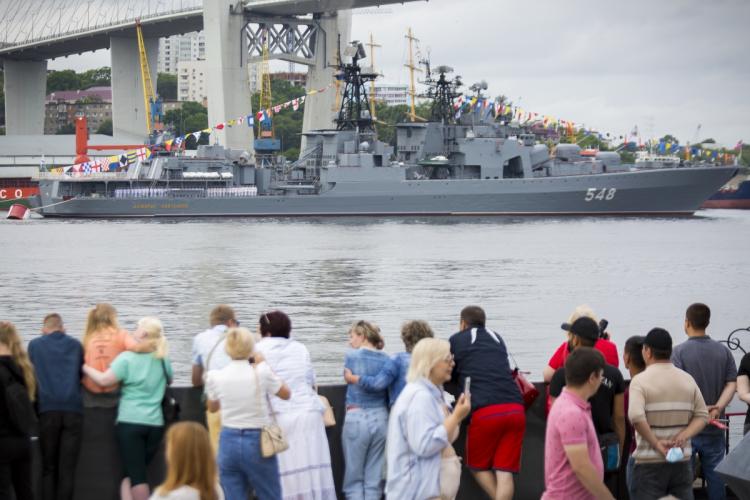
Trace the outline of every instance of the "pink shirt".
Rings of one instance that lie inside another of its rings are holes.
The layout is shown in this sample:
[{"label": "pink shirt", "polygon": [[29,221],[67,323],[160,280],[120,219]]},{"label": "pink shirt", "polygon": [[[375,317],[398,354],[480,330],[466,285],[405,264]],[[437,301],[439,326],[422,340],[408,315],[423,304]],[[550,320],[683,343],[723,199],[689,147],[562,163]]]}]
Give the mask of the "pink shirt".
[{"label": "pink shirt", "polygon": [[542,500],[596,500],[578,480],[568,461],[564,447],[570,445],[583,444],[587,446],[590,459],[602,481],[604,476],[604,469],[598,441],[591,416],[590,404],[564,388],[561,395],[557,398],[550,411],[547,423],[545,442],[545,490]]}]

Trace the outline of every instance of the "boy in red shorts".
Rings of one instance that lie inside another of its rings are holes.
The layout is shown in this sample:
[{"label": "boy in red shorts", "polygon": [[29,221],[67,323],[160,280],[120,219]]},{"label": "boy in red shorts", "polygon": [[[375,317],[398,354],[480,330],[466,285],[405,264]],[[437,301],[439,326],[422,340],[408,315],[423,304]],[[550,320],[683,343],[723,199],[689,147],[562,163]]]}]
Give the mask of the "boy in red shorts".
[{"label": "boy in red shorts", "polygon": [[486,317],[484,312],[479,306],[467,306],[461,311],[459,332],[451,336],[450,342],[455,364],[451,382],[461,388],[465,387],[466,379],[470,377],[470,386],[472,413],[468,427],[464,462],[472,471],[477,481],[488,495],[495,500],[511,500],[514,492],[513,474],[519,472],[522,443],[526,421],[520,393],[512,377],[506,347],[500,335],[485,327]]}]

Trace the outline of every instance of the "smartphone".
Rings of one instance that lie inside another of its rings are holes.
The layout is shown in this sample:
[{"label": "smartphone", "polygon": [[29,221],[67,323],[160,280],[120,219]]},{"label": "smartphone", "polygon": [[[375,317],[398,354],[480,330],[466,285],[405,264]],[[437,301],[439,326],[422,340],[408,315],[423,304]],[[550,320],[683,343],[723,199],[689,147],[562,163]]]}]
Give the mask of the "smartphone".
[{"label": "smartphone", "polygon": [[470,392],[471,377],[466,376],[464,386],[464,390],[463,392],[468,395]]}]

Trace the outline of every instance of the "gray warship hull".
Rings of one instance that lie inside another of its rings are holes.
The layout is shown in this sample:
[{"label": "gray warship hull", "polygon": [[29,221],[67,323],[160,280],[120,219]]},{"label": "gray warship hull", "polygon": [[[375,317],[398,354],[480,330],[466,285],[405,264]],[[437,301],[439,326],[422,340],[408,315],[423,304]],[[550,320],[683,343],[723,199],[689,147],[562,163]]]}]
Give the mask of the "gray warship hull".
[{"label": "gray warship hull", "polygon": [[737,172],[735,167],[709,167],[669,168],[601,174],[509,179],[474,179],[408,180],[402,167],[323,167],[328,171],[326,191],[306,194],[305,186],[287,189],[284,194],[259,194],[252,196],[228,197],[170,195],[159,197],[150,196],[121,198],[92,196],[68,197],[57,195],[59,180],[40,180],[41,213],[46,217],[118,218],[123,217],[282,216],[397,216],[498,215],[690,215]]}]

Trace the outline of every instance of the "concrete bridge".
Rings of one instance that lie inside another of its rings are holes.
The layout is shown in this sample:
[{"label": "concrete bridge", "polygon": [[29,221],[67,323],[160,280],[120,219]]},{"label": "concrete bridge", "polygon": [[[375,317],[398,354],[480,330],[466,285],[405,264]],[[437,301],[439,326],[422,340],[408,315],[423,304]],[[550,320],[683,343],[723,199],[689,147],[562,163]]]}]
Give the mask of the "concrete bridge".
[{"label": "concrete bridge", "polygon": [[[416,0],[209,0],[63,0],[30,0],[26,2],[6,2],[8,6],[0,6],[0,59],[4,68],[6,135],[38,135],[43,133],[47,60],[107,48],[111,51],[113,132],[115,136],[146,136],[145,113],[135,32],[135,19],[141,20],[152,75],[156,74],[158,38],[204,29],[206,42],[208,112],[209,126],[229,118],[251,114],[250,91],[246,63],[261,61],[262,38],[268,35],[270,58],[308,65],[307,87],[312,90],[324,87],[332,81],[339,34],[343,45],[349,41],[351,33],[351,10]],[[331,127],[334,94],[329,92],[311,96],[306,100],[303,126],[305,130]],[[236,127],[217,131],[220,143],[232,148],[248,150],[253,146],[249,129]]]}]

